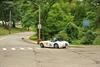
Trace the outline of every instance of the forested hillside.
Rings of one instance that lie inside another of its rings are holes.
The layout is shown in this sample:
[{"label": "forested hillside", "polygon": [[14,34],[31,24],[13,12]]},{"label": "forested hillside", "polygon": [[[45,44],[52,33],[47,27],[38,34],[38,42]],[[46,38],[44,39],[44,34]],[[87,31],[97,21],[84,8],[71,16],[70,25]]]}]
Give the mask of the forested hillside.
[{"label": "forested hillside", "polygon": [[21,24],[23,28],[29,29],[31,27],[35,26],[35,28],[38,35],[38,31],[39,15],[39,10],[40,12],[40,21],[42,26],[41,33],[41,38],[42,40],[46,40],[54,38],[65,40],[73,44],[100,44],[100,0],[0,0],[0,26],[4,27],[5,28],[9,28],[9,26],[12,27],[16,27],[16,24]]}]

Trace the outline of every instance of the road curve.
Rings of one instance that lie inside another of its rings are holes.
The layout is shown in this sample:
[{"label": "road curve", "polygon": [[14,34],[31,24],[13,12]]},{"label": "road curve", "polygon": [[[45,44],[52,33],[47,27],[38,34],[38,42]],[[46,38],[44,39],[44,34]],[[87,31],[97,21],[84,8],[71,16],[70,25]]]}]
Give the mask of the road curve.
[{"label": "road curve", "polygon": [[35,59],[33,49],[34,51],[33,44],[28,43],[23,41],[22,38],[26,36],[34,34],[33,32],[21,32],[23,33],[10,34],[12,35],[5,36],[0,38],[0,67],[36,67],[35,64],[36,64],[34,60]]},{"label": "road curve", "polygon": [[23,33],[19,33],[11,35],[5,36],[0,38],[0,67],[100,67],[100,46],[96,47],[88,46],[90,47],[84,46],[86,47],[76,47],[78,48],[73,47],[69,47],[65,49],[61,49],[47,48],[40,48],[39,45],[34,44],[23,41],[21,38],[26,37],[24,36],[35,34],[31,32],[21,32]]}]

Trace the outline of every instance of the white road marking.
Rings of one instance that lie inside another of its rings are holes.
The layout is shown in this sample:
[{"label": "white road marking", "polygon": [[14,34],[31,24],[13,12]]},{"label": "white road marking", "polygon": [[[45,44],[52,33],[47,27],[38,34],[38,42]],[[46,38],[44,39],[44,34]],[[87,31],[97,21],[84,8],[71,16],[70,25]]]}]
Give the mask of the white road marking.
[{"label": "white road marking", "polygon": [[7,38],[5,38],[0,38],[0,40],[3,40]]},{"label": "white road marking", "polygon": [[67,48],[70,49],[77,49],[75,48]]},{"label": "white road marking", "polygon": [[32,50],[34,48],[28,47],[29,50]]},{"label": "white road marking", "polygon": [[39,48],[35,48],[38,49],[43,49],[41,48],[37,47]]},{"label": "white road marking", "polygon": [[20,50],[25,50],[25,48],[20,48]]},{"label": "white road marking", "polygon": [[[31,47],[26,47],[26,50],[33,50],[33,48]],[[18,50],[18,49],[17,49],[13,47],[14,48],[12,48],[8,49],[13,51]],[[0,48],[5,51],[8,50],[7,48]],[[19,49],[20,50],[25,50],[25,48],[21,47]],[[42,48],[37,48],[40,49]]]},{"label": "white road marking", "polygon": [[3,50],[7,50],[7,48],[2,48]]},{"label": "white road marking", "polygon": [[11,48],[11,50],[17,50],[15,48]]}]

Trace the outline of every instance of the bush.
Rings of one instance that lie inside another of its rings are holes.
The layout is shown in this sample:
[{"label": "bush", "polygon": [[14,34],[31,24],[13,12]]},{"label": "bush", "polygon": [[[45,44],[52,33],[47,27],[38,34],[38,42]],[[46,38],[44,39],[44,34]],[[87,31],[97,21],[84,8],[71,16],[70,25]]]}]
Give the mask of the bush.
[{"label": "bush", "polygon": [[73,23],[68,23],[65,29],[66,32],[71,39],[77,39],[78,37],[79,31],[77,26]]},{"label": "bush", "polygon": [[56,38],[59,38],[65,40],[69,37],[67,35],[64,31],[60,31],[56,36]]},{"label": "bush", "polygon": [[80,45],[80,40],[76,40],[78,39],[74,40],[73,39],[72,44],[76,45]]},{"label": "bush", "polygon": [[71,43],[71,40],[68,36],[66,32],[62,31],[60,32],[56,35],[57,40],[58,39],[67,41]]},{"label": "bush", "polygon": [[85,31],[84,33],[82,30],[80,31],[79,32],[78,38],[80,39],[85,35]]},{"label": "bush", "polygon": [[86,32],[85,36],[81,39],[81,44],[93,44],[94,39],[95,41],[96,35],[96,34],[91,31],[87,31],[89,32]]},{"label": "bush", "polygon": [[100,45],[100,35],[98,35],[94,41],[93,44],[98,45]]}]

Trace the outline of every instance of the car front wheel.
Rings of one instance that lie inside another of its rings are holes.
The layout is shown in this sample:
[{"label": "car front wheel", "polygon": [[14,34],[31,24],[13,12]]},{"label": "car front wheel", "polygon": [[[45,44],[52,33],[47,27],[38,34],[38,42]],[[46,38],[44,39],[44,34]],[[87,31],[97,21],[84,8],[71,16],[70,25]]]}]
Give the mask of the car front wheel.
[{"label": "car front wheel", "polygon": [[58,44],[54,44],[54,48],[59,48]]}]

